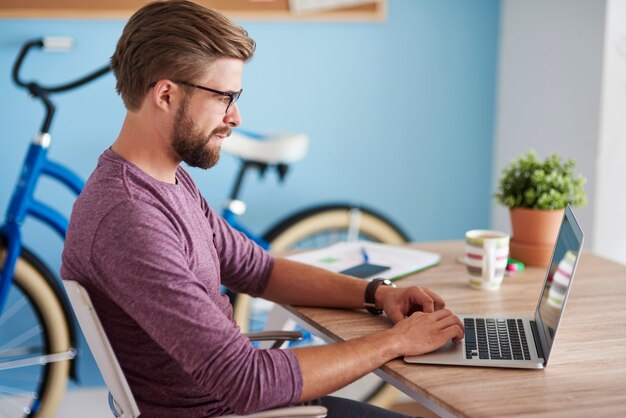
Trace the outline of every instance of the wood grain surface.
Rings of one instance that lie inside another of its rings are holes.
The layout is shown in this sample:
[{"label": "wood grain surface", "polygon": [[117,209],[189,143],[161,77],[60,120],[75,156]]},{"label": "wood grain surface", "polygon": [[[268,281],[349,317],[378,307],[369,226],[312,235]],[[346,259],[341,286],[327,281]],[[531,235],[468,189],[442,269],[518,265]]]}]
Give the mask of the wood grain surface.
[{"label": "wood grain surface", "polygon": [[[416,399],[450,415],[473,417],[500,417],[509,416],[532,417],[611,417],[626,416],[626,271],[626,267],[588,252],[583,251],[547,369],[541,370],[525,370],[405,364],[400,358],[388,363],[380,369],[391,382]],[[398,286],[416,285],[430,288],[442,296],[450,309],[459,314],[516,314],[532,316],[543,284],[545,269],[528,268],[512,277],[506,277],[501,289],[494,292],[475,290],[469,287],[465,267],[455,260],[463,254],[463,242],[412,244],[415,248],[441,253],[443,262],[438,266],[399,281]],[[296,316],[336,341],[349,340],[392,326],[388,318],[371,316],[363,311],[293,307],[285,307]]]}]

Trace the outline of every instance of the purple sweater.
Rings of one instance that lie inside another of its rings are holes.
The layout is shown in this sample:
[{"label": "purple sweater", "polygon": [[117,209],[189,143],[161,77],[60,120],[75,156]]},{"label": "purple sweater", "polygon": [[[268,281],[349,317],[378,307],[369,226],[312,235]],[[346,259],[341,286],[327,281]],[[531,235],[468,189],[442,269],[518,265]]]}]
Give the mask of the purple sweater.
[{"label": "purple sweater", "polygon": [[216,416],[232,413],[243,414],[298,402],[302,388],[301,371],[295,355],[289,350],[256,350],[234,322],[228,298],[220,293],[220,283],[237,292],[258,296],[265,290],[274,260],[261,249],[227,224],[208,207],[188,173],[180,167],[176,173],[177,185],[159,182],[109,149],[103,153],[96,168],[74,206],[64,248],[61,275],[65,279],[78,281],[87,289],[138,404],[143,417],[197,417]]}]

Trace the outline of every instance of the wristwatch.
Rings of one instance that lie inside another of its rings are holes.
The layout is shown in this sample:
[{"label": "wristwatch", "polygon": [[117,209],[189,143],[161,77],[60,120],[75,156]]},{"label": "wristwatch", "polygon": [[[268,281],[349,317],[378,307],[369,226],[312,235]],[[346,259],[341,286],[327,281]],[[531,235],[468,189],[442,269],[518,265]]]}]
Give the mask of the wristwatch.
[{"label": "wristwatch", "polygon": [[394,283],[387,279],[375,278],[370,281],[366,287],[364,301],[364,305],[368,312],[374,315],[379,315],[383,313],[383,309],[382,309],[376,305],[375,296],[376,291],[380,285],[396,287]]}]

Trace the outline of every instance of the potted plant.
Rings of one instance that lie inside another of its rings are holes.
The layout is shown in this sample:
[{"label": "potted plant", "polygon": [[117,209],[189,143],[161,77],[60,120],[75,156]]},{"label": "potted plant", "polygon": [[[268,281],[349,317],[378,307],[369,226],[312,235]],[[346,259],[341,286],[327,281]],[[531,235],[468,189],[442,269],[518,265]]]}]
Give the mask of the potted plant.
[{"label": "potted plant", "polygon": [[558,155],[554,154],[541,161],[534,150],[530,150],[527,154],[520,156],[503,169],[495,197],[499,203],[510,208],[512,231],[510,246],[511,257],[529,265],[547,266],[551,255],[565,207],[568,203],[572,206],[581,206],[586,204],[586,195],[584,189],[586,178],[581,175],[575,175],[575,160],[562,161]]}]

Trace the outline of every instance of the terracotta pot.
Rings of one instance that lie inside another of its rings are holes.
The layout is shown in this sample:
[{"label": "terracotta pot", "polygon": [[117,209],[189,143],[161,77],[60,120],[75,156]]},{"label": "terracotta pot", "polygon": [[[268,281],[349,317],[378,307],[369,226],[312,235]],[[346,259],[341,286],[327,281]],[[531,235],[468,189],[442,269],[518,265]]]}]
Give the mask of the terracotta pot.
[{"label": "terracotta pot", "polygon": [[547,267],[550,260],[564,211],[564,209],[556,210],[541,210],[521,208],[516,208],[511,210],[512,236],[510,244],[510,253],[512,258],[519,260],[528,265]]},{"label": "terracotta pot", "polygon": [[516,260],[522,261],[526,266],[532,266],[547,267],[553,250],[553,246],[541,244],[530,244],[517,241],[513,237],[510,241],[510,257]]}]

